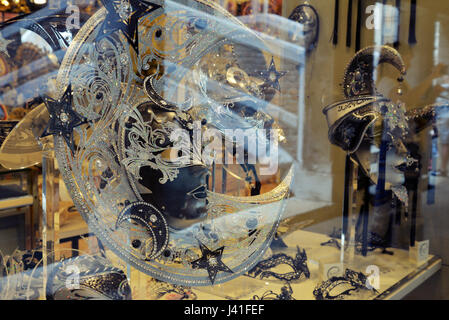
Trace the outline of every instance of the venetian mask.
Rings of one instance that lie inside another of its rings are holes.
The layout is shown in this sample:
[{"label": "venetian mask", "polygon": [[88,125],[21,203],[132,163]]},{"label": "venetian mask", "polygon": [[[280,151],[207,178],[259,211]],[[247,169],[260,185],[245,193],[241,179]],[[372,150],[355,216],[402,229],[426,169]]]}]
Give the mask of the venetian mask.
[{"label": "venetian mask", "polygon": [[[4,300],[37,300],[45,297],[49,300],[131,300],[131,290],[125,273],[120,269],[112,265],[109,260],[101,256],[85,254],[48,264],[44,268],[44,256],[41,249],[28,251],[15,251],[11,256],[3,256],[0,251],[0,297]],[[56,252],[49,252],[45,258],[53,257]],[[40,296],[44,292],[46,297]],[[45,282],[46,288],[42,287]]]},{"label": "venetian mask", "polygon": [[287,282],[298,281],[305,278],[310,278],[310,272],[307,263],[307,255],[305,249],[301,250],[297,246],[295,258],[285,253],[277,253],[266,259],[259,262],[253,269],[248,272],[248,275],[255,278],[259,277],[261,279],[272,278]]},{"label": "venetian mask", "polygon": [[46,293],[48,300],[131,300],[131,290],[125,273],[121,270],[111,265],[109,261],[99,256],[94,256],[84,255],[73,258],[66,259],[48,268],[51,270],[47,280]]},{"label": "venetian mask", "polygon": [[362,272],[358,272],[347,268],[343,276],[336,277],[332,277],[320,284],[314,289],[313,294],[317,300],[337,300],[350,299],[352,294],[356,292],[359,294],[363,294],[367,296],[371,295],[376,292],[375,289],[369,288],[367,286],[367,278]]},{"label": "venetian mask", "polygon": [[319,17],[317,12],[315,8],[308,4],[302,4],[295,8],[290,15],[289,19],[297,22],[299,24],[294,28],[297,30],[290,30],[289,33],[290,40],[294,42],[300,41],[302,46],[308,51],[310,51],[315,48],[318,40],[319,34]]},{"label": "venetian mask", "polygon": [[331,142],[351,154],[353,159],[357,161],[363,170],[371,179],[377,185],[381,176],[386,188],[397,192],[401,199],[406,200],[404,194],[402,185],[405,181],[404,172],[416,165],[416,161],[410,155],[405,145],[409,134],[409,124],[404,105],[394,103],[378,93],[374,83],[374,77],[375,67],[380,63],[390,63],[398,69],[401,77],[405,74],[405,66],[398,52],[392,48],[385,46],[380,47],[368,47],[357,53],[347,66],[344,78],[344,92],[346,99],[326,107],[324,111],[327,117],[330,128],[329,133],[329,138]]},{"label": "venetian mask", "polygon": [[380,94],[377,90],[375,84],[375,70],[379,63],[388,63],[394,66],[399,72],[398,82],[402,82],[406,71],[403,60],[396,50],[387,46],[376,46],[363,49],[356,54],[346,68],[344,77],[343,88],[346,99],[335,103],[327,107],[323,111],[326,115],[329,128],[329,140],[347,152],[376,186],[376,197],[383,198],[385,190],[391,190],[397,199],[401,201],[408,211],[408,188],[417,181],[422,166],[420,152],[413,141],[413,135],[435,123],[438,108],[444,107],[447,103],[431,105],[407,111],[404,104],[400,102],[395,103]]},{"label": "venetian mask", "polygon": [[[78,123],[76,127],[60,126],[73,134],[73,143],[63,135],[54,135],[56,154],[65,183],[78,210],[104,244],[132,266],[159,280],[181,285],[201,286],[225,282],[242,274],[257,263],[269,245],[279,222],[283,199],[287,196],[292,177],[292,169],[288,170],[280,183],[269,192],[252,196],[236,196],[218,193],[207,185],[211,165],[203,163],[202,143],[195,144],[195,133],[215,129],[222,133],[225,129],[272,128],[273,118],[264,114],[259,106],[267,104],[266,88],[280,89],[279,79],[286,73],[277,71],[273,58],[269,67],[262,52],[266,50],[263,41],[222,8],[209,1],[195,1],[195,10],[190,0],[169,1],[156,1],[151,5],[130,1],[131,7],[142,15],[137,24],[138,41],[121,22],[110,23],[112,17],[128,18],[121,1],[104,2],[106,8],[98,11],[82,28],[72,43],[58,75],[59,100],[51,100],[52,106],[73,109],[71,114],[89,124]],[[172,136],[177,132],[185,134],[186,139],[178,140]],[[54,113],[60,120],[63,113]],[[269,211],[263,204],[270,204]],[[252,53],[243,56],[243,51]]]}]

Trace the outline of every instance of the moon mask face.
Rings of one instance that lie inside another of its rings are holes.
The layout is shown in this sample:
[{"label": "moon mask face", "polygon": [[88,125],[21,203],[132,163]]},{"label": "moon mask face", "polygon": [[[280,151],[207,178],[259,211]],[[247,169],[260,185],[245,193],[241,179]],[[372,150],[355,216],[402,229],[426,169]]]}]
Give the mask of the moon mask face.
[{"label": "moon mask face", "polygon": [[[195,133],[205,133],[215,129],[226,140],[225,129],[271,129],[274,119],[261,109],[269,99],[268,89],[279,90],[279,80],[285,73],[279,72],[273,59],[264,57],[265,45],[256,35],[219,7],[207,1],[192,1],[154,2],[163,6],[147,10],[138,21],[138,52],[121,29],[99,38],[104,28],[103,23],[110,13],[110,8],[100,10],[81,29],[66,55],[58,76],[59,96],[71,95],[72,109],[89,124],[73,127],[73,146],[64,136],[54,135],[56,154],[62,175],[73,200],[82,216],[102,242],[133,267],[157,279],[177,284],[199,286],[221,283],[239,276],[257,263],[269,245],[281,218],[283,199],[288,195],[293,170],[272,173],[282,176],[281,182],[269,192],[252,196],[238,196],[215,192],[211,185],[213,165],[204,160],[205,142],[195,143]],[[249,172],[246,163],[235,166]]]},{"label": "moon mask face", "polygon": [[[195,158],[195,151],[192,146],[185,150],[179,148],[172,137],[176,131],[186,133],[182,137],[189,146],[193,145],[191,137],[193,135],[194,123],[189,113],[178,110],[157,96],[157,92],[151,91],[150,96],[155,97],[159,105],[151,102],[141,104],[134,110],[124,123],[122,131],[122,162],[127,168],[130,182],[135,189],[140,200],[153,204],[161,210],[170,226],[176,229],[183,229],[206,218],[207,214],[207,180],[209,171],[206,165],[202,163],[200,153]],[[186,157],[182,158],[183,152],[186,153]]]},{"label": "moon mask face", "polygon": [[141,184],[153,191],[151,194],[141,196],[147,202],[156,204],[165,213],[167,217],[168,224],[175,229],[181,229],[187,226],[202,220],[207,216],[207,180],[208,170],[205,166],[196,166],[186,167],[179,169],[179,174],[175,181],[159,186],[154,178],[159,176],[149,167],[141,168],[142,178]]}]

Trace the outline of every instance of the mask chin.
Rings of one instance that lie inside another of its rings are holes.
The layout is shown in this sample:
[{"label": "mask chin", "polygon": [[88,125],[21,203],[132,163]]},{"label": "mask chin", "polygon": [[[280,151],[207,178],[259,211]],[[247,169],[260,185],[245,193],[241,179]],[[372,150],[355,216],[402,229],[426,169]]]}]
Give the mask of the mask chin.
[{"label": "mask chin", "polygon": [[367,132],[377,118],[374,113],[369,113],[363,116],[359,116],[349,115],[329,130],[329,139],[333,144],[338,146],[348,153],[353,153],[360,149],[360,147]]},{"label": "mask chin", "polygon": [[372,183],[377,184],[378,182],[378,175],[379,153],[379,149],[367,141],[363,141],[360,145],[358,149],[352,155],[353,159],[357,162],[365,175],[371,179]]},{"label": "mask chin", "polygon": [[[357,151],[353,155],[354,159],[360,166],[365,175],[369,177],[373,184],[378,184],[379,173],[380,149],[367,141],[363,141]],[[385,189],[388,190],[395,186],[402,185],[405,181],[404,173],[397,169],[406,162],[406,158],[398,154],[396,150],[393,148],[386,153],[385,174]]]}]

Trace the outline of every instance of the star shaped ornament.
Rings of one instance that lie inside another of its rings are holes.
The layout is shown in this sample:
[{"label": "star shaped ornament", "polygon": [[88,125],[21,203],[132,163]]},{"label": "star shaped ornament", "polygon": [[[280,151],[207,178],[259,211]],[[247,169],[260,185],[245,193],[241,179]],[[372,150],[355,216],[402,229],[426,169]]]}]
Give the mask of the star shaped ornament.
[{"label": "star shaped ornament", "polygon": [[41,137],[45,137],[51,135],[58,135],[62,136],[73,153],[74,153],[74,147],[73,132],[74,128],[87,123],[87,119],[81,116],[72,109],[72,92],[71,85],[69,85],[64,94],[59,100],[55,100],[47,96],[42,97],[50,115],[49,122],[47,127]]},{"label": "star shaped ornament", "polygon": [[230,273],[234,272],[224,264],[221,259],[223,253],[224,247],[222,247],[216,250],[212,251],[205,246],[205,245],[200,242],[199,245],[202,253],[202,257],[196,260],[191,263],[193,269],[206,269],[209,275],[209,279],[213,285],[218,272],[221,271]]},{"label": "star shaped ornament", "polygon": [[12,42],[13,42],[13,40],[9,40],[4,38],[2,34],[0,32],[0,52],[5,54],[6,56],[10,57],[7,49],[8,45]]},{"label": "star shaped ornament", "polygon": [[287,72],[285,71],[279,71],[277,70],[275,64],[273,56],[272,58],[269,69],[265,71],[260,71],[259,73],[265,81],[266,82],[262,85],[265,87],[271,87],[279,91],[280,91],[280,88],[279,79],[283,77]]},{"label": "star shaped ornament", "polygon": [[139,0],[101,0],[102,3],[107,10],[107,14],[100,30],[97,40],[98,41],[110,35],[118,30],[122,31],[129,43],[138,54],[138,22],[140,18],[157,9],[161,8],[161,6],[147,1]]}]

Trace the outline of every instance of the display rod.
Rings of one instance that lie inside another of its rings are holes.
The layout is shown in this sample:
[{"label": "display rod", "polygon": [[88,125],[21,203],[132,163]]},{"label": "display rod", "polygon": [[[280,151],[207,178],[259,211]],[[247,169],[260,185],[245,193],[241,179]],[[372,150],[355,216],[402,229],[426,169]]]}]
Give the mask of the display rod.
[{"label": "display rod", "polygon": [[417,43],[416,32],[416,14],[417,0],[411,0],[410,17],[409,37],[408,41],[410,45],[413,45]]},{"label": "display rod", "polygon": [[361,36],[362,16],[362,0],[358,0],[357,9],[357,14],[356,37],[355,41],[356,41],[355,47],[355,51],[358,52],[361,48]]},{"label": "display rod", "polygon": [[396,6],[398,15],[397,16],[397,27],[396,36],[396,40],[393,45],[396,49],[399,48],[400,44],[400,33],[401,15],[401,0],[396,0]]},{"label": "display rod", "polygon": [[370,195],[369,191],[370,183],[370,179],[364,174],[359,170],[360,174],[360,178],[359,182],[358,187],[363,190],[363,201],[361,211],[361,217],[363,222],[362,233],[362,248],[361,252],[363,256],[367,256],[368,248],[368,234],[369,232],[368,227],[370,208]]},{"label": "display rod", "polygon": [[354,214],[354,209],[356,205],[355,192],[353,191],[357,189],[357,176],[358,167],[351,158],[350,154],[347,154],[345,162],[345,172],[344,191],[343,214],[342,224],[341,243],[341,261],[344,262],[344,256],[346,255],[349,261],[353,260],[355,252],[356,218]]},{"label": "display rod", "polygon": [[334,19],[334,23],[332,41],[333,45],[337,45],[338,44],[338,40],[339,22],[339,9],[340,5],[339,0],[335,0]]},{"label": "display rod", "polygon": [[352,28],[352,20],[353,4],[353,0],[349,0],[347,14],[347,26],[346,41],[346,45],[348,48],[351,47]]},{"label": "display rod", "polygon": [[[59,230],[59,221],[57,213],[59,206],[59,181],[58,183],[59,176],[55,164],[54,147],[48,142],[43,144],[42,161],[42,173],[43,177],[42,194],[42,218],[41,222],[43,261],[43,288],[46,288],[46,281],[48,274],[48,269],[54,262],[59,260],[55,253],[60,251],[55,244],[57,242]],[[53,256],[49,253],[55,252]]]}]

